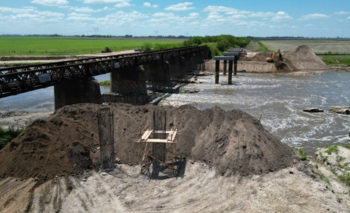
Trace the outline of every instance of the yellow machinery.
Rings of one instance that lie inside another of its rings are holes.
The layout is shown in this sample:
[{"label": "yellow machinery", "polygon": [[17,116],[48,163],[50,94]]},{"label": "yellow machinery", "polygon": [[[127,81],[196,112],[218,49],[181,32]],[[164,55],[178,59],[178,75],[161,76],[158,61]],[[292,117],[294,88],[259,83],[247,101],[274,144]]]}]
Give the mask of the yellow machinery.
[{"label": "yellow machinery", "polygon": [[112,52],[110,48],[108,47],[107,47],[100,53],[107,53]]},{"label": "yellow machinery", "polygon": [[282,59],[282,55],[280,49],[277,50],[277,51],[272,54],[272,56],[266,58],[266,61],[269,62],[274,62],[275,56],[278,52],[279,54],[280,59]]}]

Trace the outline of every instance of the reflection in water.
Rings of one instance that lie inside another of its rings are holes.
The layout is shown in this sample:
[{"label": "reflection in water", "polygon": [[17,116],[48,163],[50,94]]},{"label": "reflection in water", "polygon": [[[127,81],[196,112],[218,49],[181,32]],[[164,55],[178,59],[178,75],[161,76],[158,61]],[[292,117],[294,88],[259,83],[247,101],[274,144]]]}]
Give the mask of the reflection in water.
[{"label": "reflection in water", "polygon": [[189,102],[199,104],[202,109],[210,108],[214,106],[218,106],[226,110],[240,109],[254,116],[259,119],[261,116],[261,121],[265,128],[284,142],[292,146],[300,147],[306,150],[310,156],[314,154],[316,148],[336,143],[349,143],[347,134],[350,127],[350,116],[336,114],[328,112],[313,114],[301,112],[304,109],[310,107],[318,107],[327,110],[334,106],[350,106],[350,73],[336,72],[338,73],[328,73],[318,76],[291,76],[271,74],[241,74],[233,78],[234,86],[227,85],[227,77],[220,76],[220,85],[214,85],[214,76],[199,77],[199,79],[204,84],[188,85],[184,89],[200,89],[199,94],[176,94],[166,99],[170,101],[174,101]]}]

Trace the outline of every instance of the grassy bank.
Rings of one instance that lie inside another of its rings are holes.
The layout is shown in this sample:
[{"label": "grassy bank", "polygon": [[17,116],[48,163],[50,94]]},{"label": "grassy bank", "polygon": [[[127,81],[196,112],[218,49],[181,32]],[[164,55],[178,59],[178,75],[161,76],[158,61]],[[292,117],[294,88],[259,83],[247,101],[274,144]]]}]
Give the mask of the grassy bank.
[{"label": "grassy bank", "polygon": [[3,130],[0,126],[0,151],[3,148],[10,142],[19,135],[22,131],[21,129],[9,128],[9,130]]},{"label": "grassy bank", "polygon": [[105,47],[109,47],[114,51],[118,51],[134,49],[143,46],[146,42],[152,45],[161,44],[173,45],[182,44],[182,41],[166,40],[149,40],[129,39],[107,38],[97,38],[71,37],[0,37],[0,56],[63,56],[68,55],[91,54],[100,53]]},{"label": "grassy bank", "polygon": [[322,57],[324,61],[327,65],[340,65],[338,64],[350,65],[350,55],[328,55],[318,54],[318,56]]},{"label": "grassy bank", "polygon": [[214,36],[196,37],[190,38],[190,39],[179,44],[155,44],[147,43],[142,46],[143,51],[158,50],[170,48],[182,47],[200,45],[205,45],[209,46],[211,52],[211,56],[213,57],[218,55],[222,55],[222,52],[226,51],[231,48],[242,48],[246,46],[247,46],[250,41],[250,38],[244,37],[237,37],[230,35],[222,35],[218,36]]},{"label": "grassy bank", "polygon": [[275,52],[273,51],[268,49],[262,42],[253,40],[251,41],[250,41],[248,45],[247,44],[246,49],[250,50],[254,52]]}]

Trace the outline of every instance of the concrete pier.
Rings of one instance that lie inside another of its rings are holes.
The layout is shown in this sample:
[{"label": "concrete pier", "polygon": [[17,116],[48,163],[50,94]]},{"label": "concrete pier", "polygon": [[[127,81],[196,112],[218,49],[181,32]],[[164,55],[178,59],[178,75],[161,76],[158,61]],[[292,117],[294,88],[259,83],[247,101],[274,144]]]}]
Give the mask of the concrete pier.
[{"label": "concrete pier", "polygon": [[227,68],[227,60],[224,60],[224,66],[223,75],[226,76]]},{"label": "concrete pier", "polygon": [[183,57],[173,57],[167,60],[169,64],[170,74],[170,79],[181,79],[186,75],[185,66],[185,58]]},{"label": "concrete pier", "polygon": [[215,71],[215,84],[219,84],[219,77],[220,71],[219,73],[220,67],[220,60],[216,60]]},{"label": "concrete pier", "polygon": [[231,60],[229,60],[229,68],[228,83],[230,85],[232,85],[232,81],[233,67],[233,61]]},{"label": "concrete pier", "polygon": [[115,71],[111,72],[111,80],[110,91],[113,93],[117,93],[123,95],[147,95],[146,83],[145,72],[144,68],[141,66],[134,66],[136,67],[122,68],[123,69],[117,68]]},{"label": "concrete pier", "polygon": [[102,100],[101,95],[100,86],[98,82],[92,78],[85,78],[87,79],[70,80],[54,86],[54,93],[55,107],[55,111],[65,106],[80,103],[91,103],[102,104]]}]

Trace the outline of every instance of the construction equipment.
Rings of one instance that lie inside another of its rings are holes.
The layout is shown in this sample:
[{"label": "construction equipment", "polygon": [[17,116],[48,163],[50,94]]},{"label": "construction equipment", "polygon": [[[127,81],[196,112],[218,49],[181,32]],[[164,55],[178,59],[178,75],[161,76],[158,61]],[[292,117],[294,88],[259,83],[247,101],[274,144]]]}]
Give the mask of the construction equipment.
[{"label": "construction equipment", "polygon": [[107,53],[112,52],[110,48],[109,47],[105,47],[105,49],[100,53]]},{"label": "construction equipment", "polygon": [[274,62],[275,58],[275,56],[278,52],[279,54],[279,56],[282,61],[282,55],[280,49],[277,50],[277,51],[272,54],[272,56],[266,58],[266,61],[271,63]]}]

